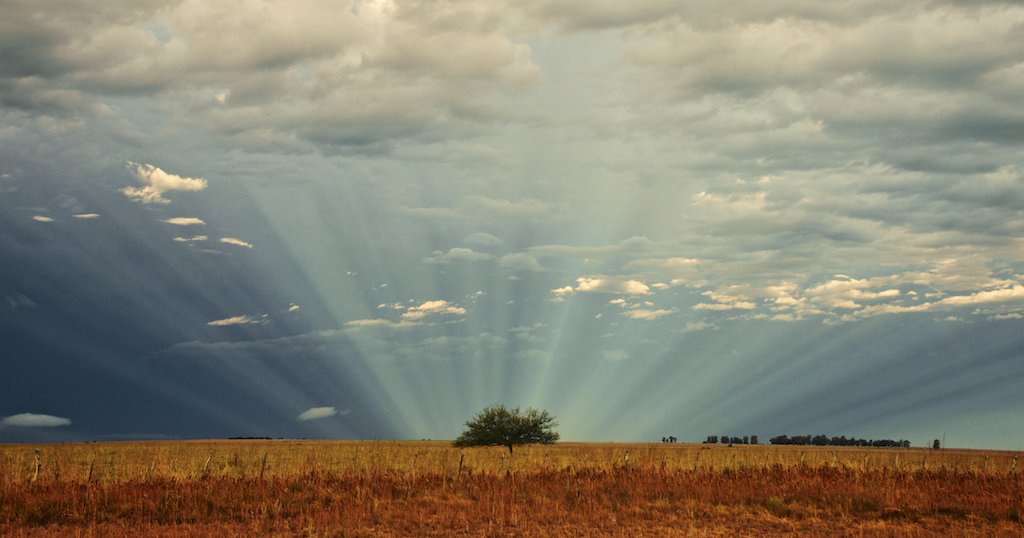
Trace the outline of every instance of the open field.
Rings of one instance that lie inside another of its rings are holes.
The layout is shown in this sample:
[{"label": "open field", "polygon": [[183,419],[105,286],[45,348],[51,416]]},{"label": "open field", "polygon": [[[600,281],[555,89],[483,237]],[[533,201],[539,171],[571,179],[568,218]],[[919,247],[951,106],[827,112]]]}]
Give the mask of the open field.
[{"label": "open field", "polygon": [[578,444],[572,443],[517,448],[513,455],[501,447],[457,449],[441,442],[200,441],[28,445],[0,445],[0,536],[623,536],[1024,536],[1024,480],[1014,452],[751,445]]}]

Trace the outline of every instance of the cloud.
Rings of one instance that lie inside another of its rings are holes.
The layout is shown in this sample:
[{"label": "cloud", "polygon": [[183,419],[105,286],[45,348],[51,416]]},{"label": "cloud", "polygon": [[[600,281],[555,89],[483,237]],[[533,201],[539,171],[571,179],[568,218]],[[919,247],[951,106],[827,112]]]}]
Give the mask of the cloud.
[{"label": "cloud", "polygon": [[501,240],[495,236],[487,233],[478,232],[471,235],[465,239],[466,243],[484,246],[494,246],[500,244]]},{"label": "cloud", "polygon": [[651,293],[648,286],[639,281],[631,279],[627,277],[611,277],[599,276],[597,277],[581,277],[577,279],[578,285],[575,291],[582,292],[611,293],[617,294],[644,295]]},{"label": "cloud", "polygon": [[191,242],[206,241],[208,238],[208,236],[204,236],[200,235],[201,236],[194,236],[190,238],[180,237],[175,237],[173,240],[177,242]]},{"label": "cloud", "polygon": [[135,167],[134,174],[135,178],[147,185],[142,188],[127,187],[120,191],[130,198],[143,203],[170,203],[161,195],[170,191],[199,191],[207,187],[207,180],[200,178],[184,178],[180,176],[167,173],[157,167],[147,164],[128,163]]},{"label": "cloud", "polygon": [[396,323],[389,320],[381,319],[366,319],[362,320],[355,320],[347,322],[346,325],[357,327],[376,327],[374,326],[393,328],[400,328],[411,327],[421,325],[421,323],[412,321],[406,321],[404,320]]},{"label": "cloud", "polygon": [[53,222],[55,221],[51,218],[43,216],[37,216],[39,215],[31,217],[35,220],[41,222],[45,222],[50,223],[48,222]]},{"label": "cloud", "polygon": [[611,349],[609,350],[603,350],[602,355],[605,360],[612,361],[620,361],[624,360],[629,359],[630,355],[626,350],[622,349]]},{"label": "cloud", "polygon": [[97,218],[101,215],[94,213],[89,213],[87,214],[77,214],[73,215],[73,217],[83,219],[90,219]]},{"label": "cloud", "polygon": [[454,261],[482,261],[492,259],[493,255],[475,252],[467,248],[451,248],[447,254],[440,251],[433,252],[430,257],[424,259],[424,263],[437,264],[448,264]]},{"label": "cloud", "polygon": [[5,300],[12,309],[21,308],[33,308],[38,306],[35,302],[23,294],[19,293],[14,293],[12,294],[3,296]]},{"label": "cloud", "polygon": [[165,219],[167,220],[163,221],[171,224],[183,226],[194,225],[205,225],[205,222],[200,219],[196,218],[179,217],[177,218]]},{"label": "cloud", "polygon": [[698,322],[687,322],[685,327],[680,331],[684,333],[699,331],[716,327],[715,324],[707,322],[702,321]]},{"label": "cloud", "polygon": [[70,419],[49,415],[28,413],[24,413],[6,417],[0,420],[0,425],[11,427],[57,427],[66,426],[72,424]]},{"label": "cloud", "polygon": [[418,306],[411,307],[401,316],[404,320],[413,321],[421,319],[429,315],[435,314],[458,315],[466,315],[466,309],[452,305],[448,302],[443,300],[425,302]]},{"label": "cloud", "polygon": [[623,314],[632,319],[647,320],[652,320],[670,314],[676,313],[678,311],[674,309],[667,310],[663,309],[656,310],[634,309],[623,312]]},{"label": "cloud", "polygon": [[266,320],[266,315],[259,318],[255,318],[247,315],[243,315],[209,322],[206,324],[212,326],[227,326],[249,324],[264,323]]},{"label": "cloud", "polygon": [[547,269],[540,265],[537,259],[530,255],[525,253],[513,253],[502,256],[497,265],[515,271],[524,271],[543,272]]},{"label": "cloud", "polygon": [[315,420],[335,416],[343,416],[348,414],[352,411],[348,410],[339,411],[334,407],[318,407],[316,408],[311,408],[299,414],[297,419],[301,421]]},{"label": "cloud", "polygon": [[251,249],[254,246],[250,244],[235,238],[221,238],[219,242],[230,244],[246,247]]}]

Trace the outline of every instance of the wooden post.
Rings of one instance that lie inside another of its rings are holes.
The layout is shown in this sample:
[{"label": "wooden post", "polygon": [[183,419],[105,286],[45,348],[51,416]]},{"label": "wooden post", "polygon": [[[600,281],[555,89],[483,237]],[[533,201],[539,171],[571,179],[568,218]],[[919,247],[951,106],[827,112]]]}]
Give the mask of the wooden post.
[{"label": "wooden post", "polygon": [[86,482],[92,481],[91,480],[91,479],[93,472],[95,457],[95,452],[94,452],[90,461]]},{"label": "wooden post", "polygon": [[263,455],[260,473],[259,477],[260,477],[261,480],[264,476],[264,474],[266,463],[267,457],[267,453],[265,452],[264,457]]}]

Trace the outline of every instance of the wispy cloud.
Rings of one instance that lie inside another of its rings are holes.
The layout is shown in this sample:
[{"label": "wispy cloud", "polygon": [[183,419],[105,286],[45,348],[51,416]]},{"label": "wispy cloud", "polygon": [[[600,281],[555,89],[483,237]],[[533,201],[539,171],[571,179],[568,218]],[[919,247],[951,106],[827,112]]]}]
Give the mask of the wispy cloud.
[{"label": "wispy cloud", "polygon": [[242,315],[208,322],[207,325],[214,326],[227,326],[249,324],[265,323],[267,317],[266,315],[259,317],[254,317],[247,315]]},{"label": "wispy cloud", "polygon": [[71,420],[66,418],[43,414],[24,413],[6,417],[0,420],[0,425],[12,427],[56,427],[67,426],[71,424]]},{"label": "wispy cloud", "polygon": [[253,248],[253,245],[238,239],[232,238],[221,238],[219,241],[222,243],[230,244],[249,248]]},{"label": "wispy cloud", "polygon": [[335,407],[319,407],[315,408],[311,408],[299,414],[297,418],[300,421],[306,421],[327,418],[335,416],[343,416],[348,414],[352,411],[348,410],[337,411]]}]

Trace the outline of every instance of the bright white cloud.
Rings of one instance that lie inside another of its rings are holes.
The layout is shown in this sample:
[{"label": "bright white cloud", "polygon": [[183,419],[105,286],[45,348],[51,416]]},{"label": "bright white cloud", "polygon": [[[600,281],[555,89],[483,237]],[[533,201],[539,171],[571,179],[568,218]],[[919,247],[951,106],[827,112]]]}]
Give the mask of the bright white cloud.
[{"label": "bright white cloud", "polygon": [[40,222],[53,222],[55,221],[51,218],[43,216],[37,216],[39,215],[35,216],[32,216],[33,220]]},{"label": "bright white cloud", "polygon": [[187,217],[179,217],[175,218],[167,219],[163,222],[181,226],[198,225],[205,225],[205,223],[202,219]]},{"label": "bright white cloud", "polygon": [[72,424],[70,419],[44,414],[23,413],[6,417],[0,420],[0,425],[11,427],[55,427],[66,426]]},{"label": "bright white cloud", "polygon": [[170,191],[199,191],[207,187],[207,180],[200,178],[184,178],[180,176],[167,173],[153,165],[132,163],[128,164],[134,167],[134,177],[146,185],[142,188],[128,187],[121,190],[128,197],[143,203],[170,203],[162,195]]},{"label": "bright white cloud", "polygon": [[85,219],[90,219],[97,218],[101,215],[94,213],[89,213],[87,214],[78,214],[72,215],[76,218]]},{"label": "bright white cloud", "polygon": [[253,248],[253,245],[238,239],[232,238],[220,238],[220,242],[249,248]]},{"label": "bright white cloud", "polygon": [[575,291],[582,292],[610,293],[617,294],[644,295],[650,293],[650,288],[642,282],[624,277],[605,277],[581,277],[577,279],[578,286]]},{"label": "bright white cloud", "polygon": [[419,320],[429,315],[436,314],[459,315],[466,315],[466,309],[453,305],[446,301],[442,300],[424,302],[418,306],[411,307],[401,316],[405,320],[412,321]]}]

